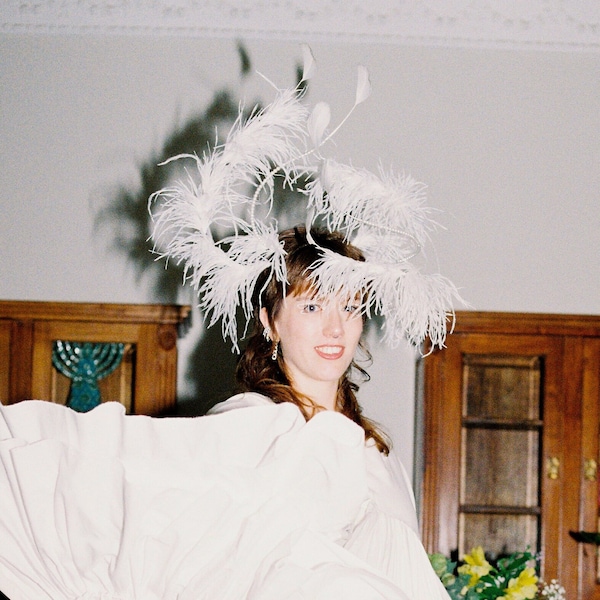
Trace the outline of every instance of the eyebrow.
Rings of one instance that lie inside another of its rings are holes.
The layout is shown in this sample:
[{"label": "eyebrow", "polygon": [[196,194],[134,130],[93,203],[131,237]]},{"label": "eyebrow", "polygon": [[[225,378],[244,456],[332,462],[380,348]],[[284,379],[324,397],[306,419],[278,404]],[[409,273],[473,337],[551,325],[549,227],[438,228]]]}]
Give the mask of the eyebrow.
[{"label": "eyebrow", "polygon": [[295,303],[298,304],[323,304],[323,302],[317,298],[313,296],[301,296],[294,298]]},{"label": "eyebrow", "polygon": [[296,300],[323,300],[323,296],[319,296],[317,292],[309,290],[305,290],[297,294],[292,295],[292,298]]}]

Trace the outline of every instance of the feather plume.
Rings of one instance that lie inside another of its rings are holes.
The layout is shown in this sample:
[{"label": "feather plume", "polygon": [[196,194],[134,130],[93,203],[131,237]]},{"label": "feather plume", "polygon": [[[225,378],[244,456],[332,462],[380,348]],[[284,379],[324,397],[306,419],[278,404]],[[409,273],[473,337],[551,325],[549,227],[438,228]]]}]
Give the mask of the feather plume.
[{"label": "feather plume", "polygon": [[357,80],[357,84],[355,100],[355,106],[365,101],[371,94],[371,85],[368,71],[363,65],[359,65],[357,69],[358,75]]},{"label": "feather plume", "polygon": [[358,169],[330,160],[323,162],[319,184],[311,186],[309,193],[309,204],[314,205],[317,214],[325,215],[329,228],[347,230],[349,235],[364,226],[370,229],[388,232],[400,232],[412,236],[419,244],[423,244],[432,225],[429,215],[430,209],[425,206],[425,186],[410,177],[385,173],[381,168],[379,176],[365,169]]},{"label": "feather plume", "polygon": [[244,181],[252,184],[270,177],[273,163],[277,165],[279,172],[283,174],[288,182],[292,180],[296,172],[297,162],[306,150],[306,123],[308,111],[295,90],[281,90],[271,105],[260,111],[254,112],[247,121],[242,123],[241,116],[235,123],[223,148],[220,160],[231,172],[230,177],[235,181]]},{"label": "feather plume", "polygon": [[219,260],[214,262],[203,273],[204,280],[201,287],[201,306],[209,316],[209,326],[222,319],[223,335],[230,338],[234,346],[234,350],[238,351],[236,313],[238,306],[242,308],[247,325],[254,311],[253,298],[257,279],[262,272],[267,270],[281,282],[285,282],[285,255],[276,231],[271,229],[259,232],[253,232],[224,239],[221,244],[230,244],[229,249],[223,253]]},{"label": "feather plume", "polygon": [[308,120],[307,125],[308,131],[314,148],[318,148],[322,143],[324,134],[326,129],[329,124],[331,116],[330,108],[328,104],[324,102],[318,102],[315,106]]},{"label": "feather plume", "polygon": [[310,277],[320,293],[362,298],[360,310],[369,316],[380,315],[384,317],[384,340],[393,348],[403,339],[418,347],[428,336],[433,345],[442,347],[446,336],[448,321],[453,321],[453,302],[461,300],[458,291],[450,281],[439,275],[423,275],[411,263],[393,268],[369,261],[359,262],[332,252],[322,248],[323,257],[314,264]]},{"label": "feather plume", "polygon": [[[361,298],[361,312],[384,316],[383,337],[393,347],[403,338],[418,347],[428,336],[433,345],[443,346],[448,326],[453,320],[453,301],[462,301],[452,283],[440,275],[423,275],[409,260],[420,251],[435,226],[425,202],[425,186],[410,177],[380,170],[376,173],[323,159],[322,149],[354,111],[372,93],[367,69],[359,66],[354,106],[332,132],[328,130],[332,113],[327,102],[318,102],[310,112],[303,98],[305,87],[277,90],[273,101],[263,109],[256,109],[245,119],[242,108],[224,143],[201,157],[187,154],[176,156],[166,162],[182,161],[185,177],[150,196],[149,206],[154,222],[153,236],[157,255],[184,264],[184,282],[196,289],[209,327],[221,320],[223,337],[231,339],[234,351],[239,351],[237,315],[243,313],[246,328],[253,313],[257,282],[262,272],[286,285],[285,253],[277,235],[277,222],[269,217],[274,195],[274,177],[283,177],[284,185],[306,194],[308,231],[317,218],[331,230],[339,230],[365,254],[366,262],[359,262],[322,248],[322,256],[308,271],[320,294],[340,294]],[[310,47],[303,46],[304,81],[313,76],[316,66]],[[216,227],[229,232],[223,239],[215,239]],[[311,181],[300,189],[298,181],[308,175]],[[259,201],[268,208],[256,215]]]},{"label": "feather plume", "polygon": [[302,44],[303,62],[303,72],[302,81],[306,81],[312,78],[316,70],[316,62],[313,55],[311,48],[306,44]]}]

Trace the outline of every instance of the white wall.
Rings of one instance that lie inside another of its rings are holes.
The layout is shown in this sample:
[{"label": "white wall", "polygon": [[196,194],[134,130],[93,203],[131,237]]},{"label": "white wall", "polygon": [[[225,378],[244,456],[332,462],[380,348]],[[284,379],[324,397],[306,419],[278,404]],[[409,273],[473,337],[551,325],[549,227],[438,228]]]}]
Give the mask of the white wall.
[{"label": "white wall", "polygon": [[[600,179],[600,55],[596,53],[457,49],[331,43],[312,45],[320,68],[311,90],[309,101],[330,101],[335,122],[353,102],[355,67],[360,63],[369,67],[374,93],[337,136],[336,158],[366,167],[393,166],[428,184],[430,203],[441,210],[436,219],[447,228],[436,234],[428,251],[429,267],[451,277],[475,310],[600,313],[600,219],[598,214]],[[120,302],[154,302],[149,280],[136,281],[133,267],[107,246],[108,236],[95,230],[94,213],[118,185],[139,186],[138,165],[157,149],[176,123],[205,107],[216,90],[226,85],[240,94],[269,100],[269,89],[255,77],[240,88],[235,42],[223,39],[186,39],[132,37],[0,35],[0,186],[3,210],[0,219],[0,299],[21,299]],[[388,427],[405,462],[412,464],[414,352],[403,349],[391,351],[379,347],[375,337],[370,339],[374,357],[372,380],[360,393],[367,412]],[[297,43],[248,41],[247,46],[254,66],[283,87],[294,82],[294,63],[301,57]]]}]

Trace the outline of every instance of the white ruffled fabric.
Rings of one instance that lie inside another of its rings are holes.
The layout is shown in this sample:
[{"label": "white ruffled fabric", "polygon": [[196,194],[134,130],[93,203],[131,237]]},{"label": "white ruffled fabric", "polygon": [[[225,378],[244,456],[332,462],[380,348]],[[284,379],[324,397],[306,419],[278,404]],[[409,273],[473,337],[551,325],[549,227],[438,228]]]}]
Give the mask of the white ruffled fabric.
[{"label": "white ruffled fabric", "polygon": [[48,402],[28,401],[0,409],[0,590],[12,600],[387,600],[448,599],[445,590],[433,572],[417,534],[411,492],[402,469],[364,443],[362,430],[340,414],[322,411],[307,423],[293,404],[276,405],[260,395],[245,394],[220,405],[210,417],[165,419],[126,415],[120,403],[106,403],[84,414]]}]

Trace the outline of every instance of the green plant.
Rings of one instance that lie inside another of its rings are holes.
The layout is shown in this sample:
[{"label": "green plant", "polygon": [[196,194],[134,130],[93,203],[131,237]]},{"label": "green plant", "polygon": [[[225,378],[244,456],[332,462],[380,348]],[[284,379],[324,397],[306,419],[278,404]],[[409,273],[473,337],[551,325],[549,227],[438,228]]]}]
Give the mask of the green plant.
[{"label": "green plant", "polygon": [[498,560],[493,564],[486,559],[483,548],[479,546],[463,557],[461,566],[439,553],[430,555],[430,561],[436,573],[442,582],[452,600],[565,600],[565,589],[554,579],[549,583],[540,580],[536,572],[537,562],[534,556],[529,551],[514,553]]}]

